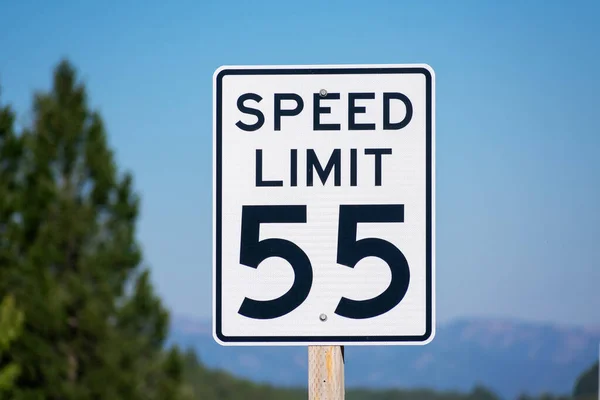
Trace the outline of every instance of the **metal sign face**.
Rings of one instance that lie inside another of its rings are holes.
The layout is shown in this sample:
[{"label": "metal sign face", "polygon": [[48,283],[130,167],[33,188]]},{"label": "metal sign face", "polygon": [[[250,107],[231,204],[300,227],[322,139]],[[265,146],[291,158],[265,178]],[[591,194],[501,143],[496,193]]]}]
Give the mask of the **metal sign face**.
[{"label": "metal sign face", "polygon": [[433,70],[427,65],[362,65],[354,66],[317,66],[221,67],[214,73],[213,336],[222,345],[379,345],[426,344],[433,339],[435,328],[435,82]]}]

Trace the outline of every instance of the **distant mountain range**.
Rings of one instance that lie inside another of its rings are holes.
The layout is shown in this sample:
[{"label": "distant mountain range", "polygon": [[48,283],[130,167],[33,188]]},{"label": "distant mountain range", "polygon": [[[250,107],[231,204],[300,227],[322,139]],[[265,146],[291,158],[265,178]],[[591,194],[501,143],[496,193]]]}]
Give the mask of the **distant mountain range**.
[{"label": "distant mountain range", "polygon": [[[347,387],[389,388],[411,388],[426,387],[439,390],[471,390],[475,385],[480,384],[495,391],[499,395],[507,399],[515,399],[520,393],[539,394],[545,392],[560,394],[570,394],[576,378],[598,358],[600,342],[600,329],[569,327],[509,320],[472,318],[457,320],[450,323],[438,325],[436,336],[432,343],[424,347],[381,346],[375,347],[346,347],[345,379]],[[240,377],[281,386],[305,386],[307,381],[307,349],[302,347],[223,347],[215,343],[211,336],[211,322],[178,317],[173,320],[171,341],[196,350],[201,361],[207,366],[226,370]]]}]

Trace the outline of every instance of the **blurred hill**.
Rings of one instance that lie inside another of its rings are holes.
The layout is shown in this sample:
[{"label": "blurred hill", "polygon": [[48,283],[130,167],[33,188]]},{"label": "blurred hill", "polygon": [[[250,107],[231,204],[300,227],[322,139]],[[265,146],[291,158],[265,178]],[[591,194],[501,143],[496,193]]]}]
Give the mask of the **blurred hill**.
[{"label": "blurred hill", "polygon": [[[538,395],[548,392],[567,395],[572,393],[574,383],[582,372],[597,360],[600,340],[600,329],[560,326],[511,320],[471,318],[458,320],[438,326],[436,337],[430,345],[423,347],[347,347],[346,352],[346,387],[385,388],[431,388],[437,390],[469,391],[479,383],[506,398],[515,398],[523,393]],[[285,386],[304,386],[307,375],[307,357],[305,348],[283,347],[270,348],[246,347],[224,348],[215,343],[211,335],[210,322],[177,316],[173,320],[170,341],[196,350],[203,363],[209,367],[222,369],[253,381]]]}]

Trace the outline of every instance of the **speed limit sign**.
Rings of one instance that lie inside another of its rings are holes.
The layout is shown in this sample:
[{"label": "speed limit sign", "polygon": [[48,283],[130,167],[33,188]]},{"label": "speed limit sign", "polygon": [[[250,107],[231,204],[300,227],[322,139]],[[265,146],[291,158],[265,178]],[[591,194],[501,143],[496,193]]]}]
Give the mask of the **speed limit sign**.
[{"label": "speed limit sign", "polygon": [[428,65],[246,66],[221,67],[214,73],[213,336],[221,345],[380,345],[425,344],[432,340],[435,330],[435,97],[434,72]]}]

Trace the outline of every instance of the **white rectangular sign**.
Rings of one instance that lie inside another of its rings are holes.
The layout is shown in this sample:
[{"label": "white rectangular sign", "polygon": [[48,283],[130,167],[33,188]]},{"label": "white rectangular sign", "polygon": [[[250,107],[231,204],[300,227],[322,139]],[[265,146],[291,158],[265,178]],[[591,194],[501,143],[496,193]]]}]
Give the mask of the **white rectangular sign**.
[{"label": "white rectangular sign", "polygon": [[221,345],[389,345],[430,343],[435,333],[435,106],[434,72],[428,65],[404,65],[221,67],[214,73],[213,336]]}]

